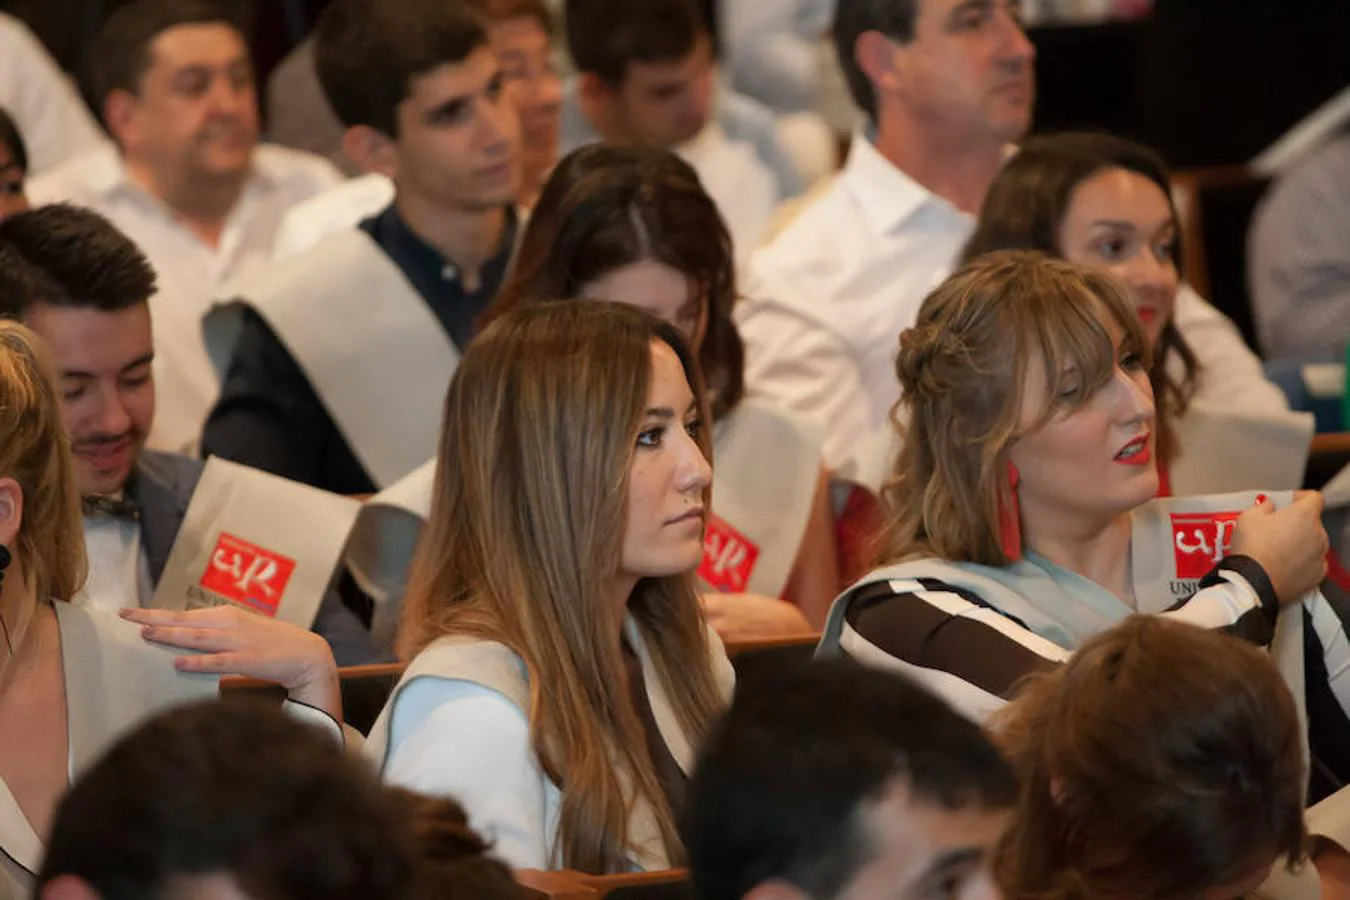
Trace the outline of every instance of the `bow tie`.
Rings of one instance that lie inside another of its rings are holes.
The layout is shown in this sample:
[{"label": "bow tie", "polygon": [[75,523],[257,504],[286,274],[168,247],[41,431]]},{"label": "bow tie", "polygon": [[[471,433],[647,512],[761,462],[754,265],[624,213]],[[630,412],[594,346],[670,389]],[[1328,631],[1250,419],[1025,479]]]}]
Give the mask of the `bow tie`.
[{"label": "bow tie", "polygon": [[101,495],[90,495],[82,498],[83,512],[86,517],[123,519],[134,522],[139,521],[140,513],[140,506],[133,501]]}]

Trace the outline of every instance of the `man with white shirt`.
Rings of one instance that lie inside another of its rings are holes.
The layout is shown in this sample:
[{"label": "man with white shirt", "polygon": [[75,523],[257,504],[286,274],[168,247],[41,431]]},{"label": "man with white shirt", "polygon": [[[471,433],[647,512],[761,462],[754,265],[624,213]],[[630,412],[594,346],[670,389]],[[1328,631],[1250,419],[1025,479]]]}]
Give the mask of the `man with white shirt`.
[{"label": "man with white shirt", "polygon": [[676,152],[695,168],[709,193],[717,203],[742,258],[764,238],[775,205],[801,191],[800,178],[776,134],[773,114],[758,102],[719,85],[712,36],[694,0],[567,0],[565,22],[568,46],[579,74],[565,86],[562,123],[562,151],[600,140],[641,143]]},{"label": "man with white shirt", "polygon": [[264,270],[235,290],[206,321],[206,337],[223,375],[222,393],[203,434],[204,451],[336,493],[365,495],[394,483],[434,455],[443,396],[461,352],[473,337],[477,319],[503,280],[515,245],[520,124],[483,19],[464,4],[433,0],[333,0],[316,27],[315,63],[326,95],[349,130],[347,141],[393,179],[395,199],[378,214]]},{"label": "man with white shirt", "polygon": [[258,145],[258,116],[252,67],[243,34],[216,0],[134,0],[111,15],[94,49],[93,78],[103,117],[117,145],[77,157],[28,185],[32,202],[73,201],[100,211],[141,247],[157,272],[160,290],[152,302],[156,326],[156,368],[161,386],[160,411],[149,445],[161,449],[184,450],[193,447],[219,387],[202,342],[200,322],[219,286],[269,260],[279,219],[289,207],[338,182],[339,175],[328,162],[300,152]]},{"label": "man with white shirt", "polygon": [[826,463],[846,476],[872,482],[868,453],[886,432],[889,412],[899,394],[893,363],[898,334],[913,322],[923,298],[948,275],[973,226],[975,214],[1008,149],[1031,125],[1034,50],[1022,30],[1012,0],[838,0],[833,34],[850,90],[870,122],[866,134],[856,136],[845,167],[835,183],[752,260],[738,319],[747,347],[747,380],[751,391],[815,417],[830,426],[825,449]]},{"label": "man with white shirt", "polygon": [[[58,204],[22,213],[0,221],[0,317],[21,321],[39,335],[50,347],[58,381],[62,421],[70,442],[75,481],[83,499],[89,568],[87,582],[75,602],[102,609],[148,606],[163,575],[204,470],[200,460],[144,449],[155,416],[156,384],[151,370],[154,357],[149,300],[155,289],[155,275],[144,255],[103,217],[84,208]],[[328,639],[340,664],[368,662],[376,655],[368,632],[331,592],[319,609],[312,628]]]}]

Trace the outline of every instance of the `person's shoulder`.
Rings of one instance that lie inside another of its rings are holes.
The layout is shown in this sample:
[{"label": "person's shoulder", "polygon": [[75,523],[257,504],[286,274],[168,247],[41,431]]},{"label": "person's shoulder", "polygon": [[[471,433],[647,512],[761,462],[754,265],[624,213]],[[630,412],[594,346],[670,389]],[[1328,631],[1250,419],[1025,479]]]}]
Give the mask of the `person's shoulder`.
[{"label": "person's shoulder", "polygon": [[260,143],[255,150],[253,160],[255,167],[260,174],[288,188],[305,190],[312,194],[317,194],[343,182],[343,176],[329,160],[316,154],[272,143]]},{"label": "person's shoulder", "polygon": [[122,181],[120,156],[116,146],[110,142],[91,148],[28,180],[25,187],[29,200],[36,206],[50,203],[71,202],[99,209],[104,195]]}]

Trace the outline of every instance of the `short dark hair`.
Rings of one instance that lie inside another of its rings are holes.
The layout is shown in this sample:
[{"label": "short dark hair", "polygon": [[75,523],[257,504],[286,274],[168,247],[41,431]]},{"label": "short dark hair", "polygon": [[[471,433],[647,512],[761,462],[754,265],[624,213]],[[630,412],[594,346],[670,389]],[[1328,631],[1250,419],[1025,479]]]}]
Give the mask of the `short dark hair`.
[{"label": "short dark hair", "polygon": [[730,709],[706,742],[689,787],[682,827],[696,894],[702,900],[738,900],[760,883],[774,878],[788,881],[818,900],[827,900],[847,886],[872,851],[859,809],[879,797],[896,778],[903,778],[911,797],[949,809],[1004,809],[1014,805],[1016,786],[1011,768],[976,725],[915,684],[892,673],[865,668],[849,660],[817,661],[738,688]]},{"label": "short dark hair", "polygon": [[706,308],[707,329],[699,350],[699,363],[711,395],[711,409],[718,420],[737,406],[744,394],[744,346],[731,314],[737,297],[731,237],[714,201],[709,197],[691,166],[669,151],[635,146],[599,143],[576,149],[560,162],[543,188],[518,249],[513,272],[484,317],[487,321],[525,302],[577,298],[580,287],[626,265],[652,258],[686,275]]},{"label": "short dark hair", "polygon": [[177,26],[203,24],[224,24],[243,34],[239,19],[230,6],[218,0],[133,0],[115,11],[108,19],[95,42],[91,55],[90,78],[94,99],[100,104],[116,89],[137,95],[142,77],[151,65],[151,45],[160,34]]},{"label": "short dark hair", "polygon": [[60,307],[90,308],[111,313],[148,301],[156,289],[156,273],[137,246],[101,215],[88,208],[67,204],[52,204],[19,213],[0,221],[0,246],[25,264],[0,274],[0,316],[22,321],[32,303],[41,302]]},{"label": "short dark hair", "polygon": [[27,148],[17,124],[13,117],[4,107],[0,105],[0,141],[9,151],[13,163],[23,175],[27,175],[28,165]]},{"label": "short dark hair", "polygon": [[322,12],[315,29],[315,66],[321,86],[334,111],[345,126],[366,125],[391,137],[397,137],[397,106],[409,96],[411,80],[442,66],[461,63],[473,52],[489,43],[484,18],[468,4],[456,0],[335,0]]},{"label": "short dark hair", "polygon": [[609,84],[617,86],[623,82],[631,62],[658,63],[682,60],[692,52],[701,37],[710,37],[709,27],[694,0],[566,0],[564,24],[569,49],[578,71],[596,75]]},{"label": "short dark hair", "polygon": [[907,43],[913,39],[919,0],[837,0],[832,32],[839,62],[854,101],[866,114],[874,122],[877,115],[875,91],[870,80],[858,64],[855,53],[856,42],[864,32],[876,31],[900,43]]},{"label": "short dark hair", "polygon": [[89,883],[105,900],[153,900],[170,877],[226,873],[250,896],[311,900],[404,897],[415,865],[407,848],[402,810],[369,767],[347,753],[333,737],[261,701],[217,701],[181,707],[155,717],[116,744],[93,768],[80,778],[58,808],[37,889],[58,876],[74,875]]}]

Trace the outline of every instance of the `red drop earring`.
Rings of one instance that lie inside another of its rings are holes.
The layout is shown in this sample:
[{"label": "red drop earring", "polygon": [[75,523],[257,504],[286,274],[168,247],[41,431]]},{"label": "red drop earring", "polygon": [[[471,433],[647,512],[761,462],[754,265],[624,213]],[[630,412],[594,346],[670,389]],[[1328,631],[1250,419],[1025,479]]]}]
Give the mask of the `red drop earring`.
[{"label": "red drop earring", "polygon": [[1006,465],[1007,494],[1000,499],[998,529],[1000,544],[1003,554],[1009,562],[1016,562],[1022,558],[1022,542],[1020,524],[1020,512],[1017,489],[1021,474],[1012,462],[1008,461]]}]

